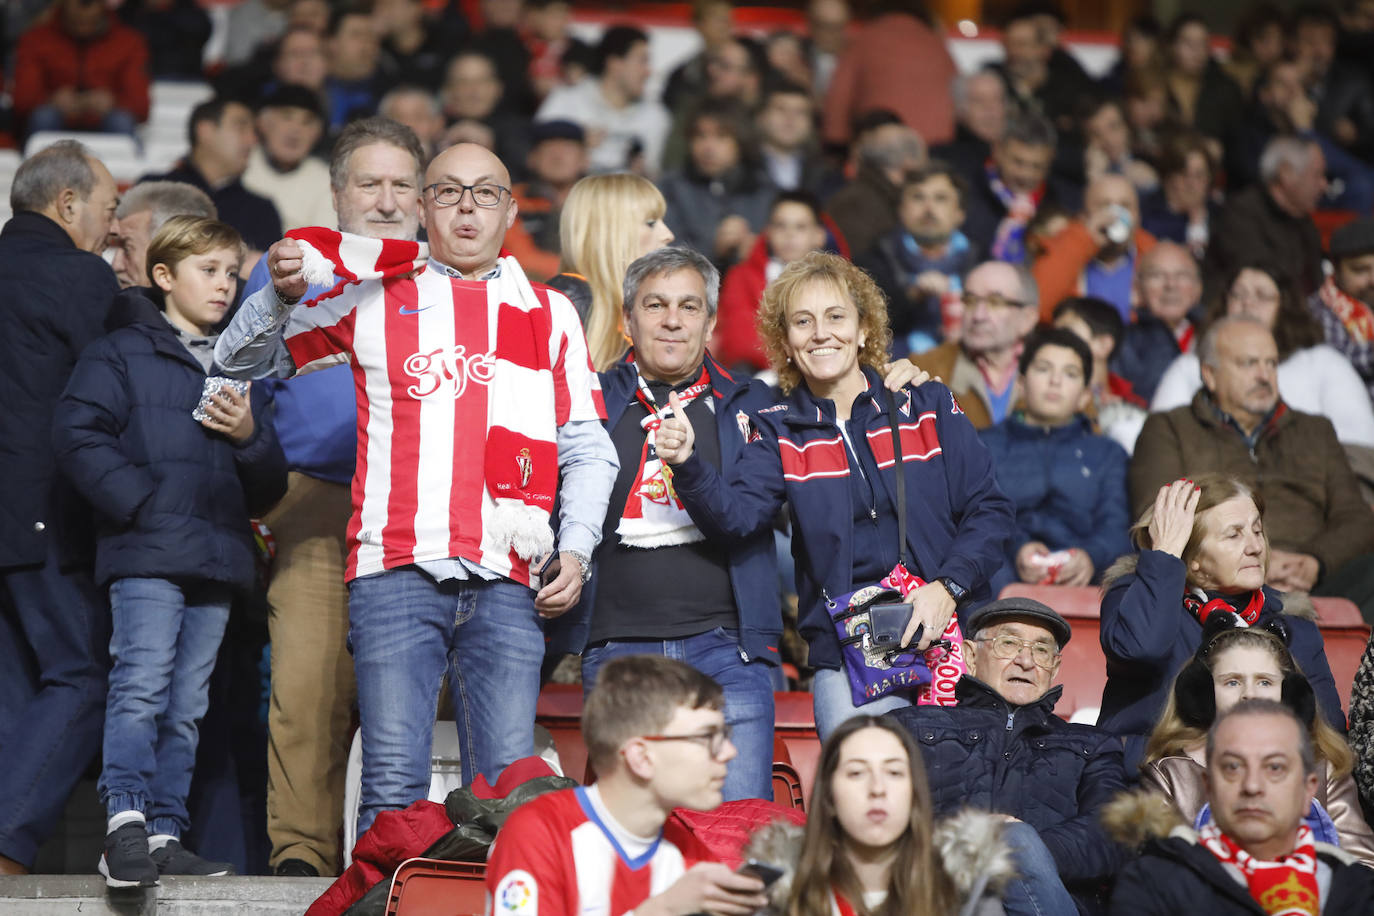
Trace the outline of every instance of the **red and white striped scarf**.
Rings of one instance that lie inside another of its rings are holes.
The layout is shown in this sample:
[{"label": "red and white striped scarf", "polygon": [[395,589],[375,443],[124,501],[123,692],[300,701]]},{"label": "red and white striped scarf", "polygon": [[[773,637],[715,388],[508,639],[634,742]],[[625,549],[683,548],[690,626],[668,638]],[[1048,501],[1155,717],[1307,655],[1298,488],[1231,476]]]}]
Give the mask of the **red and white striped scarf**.
[{"label": "red and white striped scarf", "polygon": [[[514,552],[526,562],[547,554],[555,547],[550,518],[558,481],[555,388],[548,348],[553,325],[549,310],[540,302],[515,257],[502,250],[498,275],[487,281],[488,301],[498,303],[493,358],[482,366],[470,365],[469,371],[487,375],[487,424],[484,454],[484,484],[492,504],[481,507],[483,543]],[[407,276],[424,268],[428,247],[414,241],[380,240],[314,227],[288,232],[304,248],[304,275],[308,282],[323,284],[342,277],[331,290],[305,304],[311,307],[340,294],[347,286],[377,281],[365,288],[368,296],[415,300],[415,280]]]},{"label": "red and white striped scarf", "polygon": [[1249,854],[1212,822],[1199,831],[1200,842],[1225,866],[1244,879],[1250,895],[1269,916],[1317,916],[1321,913],[1316,854],[1312,832],[1305,824],[1299,827],[1294,851],[1276,861],[1259,860]]},{"label": "red and white striped scarf", "polygon": [[[658,404],[643,375],[637,375],[636,400],[647,412],[640,424],[646,433],[637,469],[616,532],[626,546],[646,549],[691,543],[703,540],[704,536],[696,526],[673,487],[672,472],[658,457],[656,449],[656,435],[663,421],[673,413],[668,403]],[[709,375],[704,365],[700,375],[693,384],[680,392],[679,399],[684,411],[694,400],[710,391]]]}]

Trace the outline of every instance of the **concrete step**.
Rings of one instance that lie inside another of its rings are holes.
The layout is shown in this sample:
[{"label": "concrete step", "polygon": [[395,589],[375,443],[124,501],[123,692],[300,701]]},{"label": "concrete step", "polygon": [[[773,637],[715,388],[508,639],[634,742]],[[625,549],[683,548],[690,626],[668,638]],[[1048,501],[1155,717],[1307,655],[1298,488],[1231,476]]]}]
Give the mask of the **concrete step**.
[{"label": "concrete step", "polygon": [[79,875],[40,875],[23,877],[0,877],[0,914],[18,916],[64,916],[68,914],[130,916],[252,916],[267,914],[300,916],[331,883],[329,878],[221,877],[217,878],[163,877],[161,886],[144,890],[107,891],[102,877]]}]

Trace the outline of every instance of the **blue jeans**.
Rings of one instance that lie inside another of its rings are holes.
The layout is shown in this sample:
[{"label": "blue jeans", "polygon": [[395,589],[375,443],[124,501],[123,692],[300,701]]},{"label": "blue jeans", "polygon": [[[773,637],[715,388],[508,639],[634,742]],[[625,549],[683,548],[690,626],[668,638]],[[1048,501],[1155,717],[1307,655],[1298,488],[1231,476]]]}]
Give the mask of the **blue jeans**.
[{"label": "blue jeans", "polygon": [[813,682],[813,710],[819,737],[823,741],[844,721],[857,715],[879,715],[912,705],[906,694],[891,694],[856,707],[853,702],[847,672],[842,669],[821,669],[816,670]]},{"label": "blue jeans", "polygon": [[1057,866],[1051,854],[1033,827],[1023,822],[1005,824],[1003,837],[1010,846],[1019,877],[1009,882],[1004,893],[1003,905],[1006,916],[1077,916],[1078,907],[1060,879]]},{"label": "blue jeans", "polygon": [[[599,668],[615,657],[637,654],[660,654],[683,662],[720,683],[724,690],[726,722],[731,726],[738,754],[728,765],[722,796],[728,801],[746,798],[772,799],[772,780],[774,705],[771,666],[759,661],[745,663],[740,655],[738,630],[716,628],[687,638],[667,640],[611,640],[583,650],[582,669],[584,696],[593,688]],[[579,779],[581,774],[567,774]]]},{"label": "blue jeans", "polygon": [[[36,108],[30,113],[27,123],[27,130],[31,134],[43,131],[66,131],[72,129],[67,125],[64,115],[53,105],[44,105]],[[138,123],[131,113],[122,109],[114,108],[104,115],[95,130],[107,133],[121,133],[133,136]]]},{"label": "blue jeans", "polygon": [[98,789],[110,815],[134,809],[145,813],[149,833],[180,837],[190,824],[185,804],[194,768],[199,725],[207,709],[209,683],[228,620],[233,593],[226,584],[201,581],[179,582],[156,578],[124,578],[109,586],[114,630],[109,644],[112,663],[105,721],[104,762]]},{"label": "blue jeans", "polygon": [[0,581],[0,685],[0,847],[0,854],[26,865],[32,865],[38,849],[57,826],[70,793],[101,746],[108,664],[109,618],[105,602],[86,573],[61,571],[54,546],[45,565],[6,569]]},{"label": "blue jeans", "polygon": [[463,781],[469,785],[479,772],[493,783],[508,764],[534,753],[533,729],[544,648],[544,622],[534,611],[532,590],[509,580],[449,580],[439,583],[413,565],[353,580],[349,587],[349,638],[353,654],[362,732],[362,777],[357,834],[361,837],[382,810],[401,809],[429,795],[432,739],[439,689],[448,672],[458,733]]}]

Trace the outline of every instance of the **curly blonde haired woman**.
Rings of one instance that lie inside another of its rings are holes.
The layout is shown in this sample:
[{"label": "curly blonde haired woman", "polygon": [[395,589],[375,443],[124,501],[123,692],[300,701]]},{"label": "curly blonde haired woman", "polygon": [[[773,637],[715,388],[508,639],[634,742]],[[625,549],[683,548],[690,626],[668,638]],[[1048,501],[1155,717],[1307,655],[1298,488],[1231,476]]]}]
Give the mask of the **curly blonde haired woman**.
[{"label": "curly blonde haired woman", "polygon": [[656,185],[644,178],[628,173],[614,173],[584,177],[571,188],[560,217],[561,273],[548,283],[570,297],[582,319],[591,358],[596,371],[605,371],[624,354],[629,344],[622,327],[623,281],[628,266],[639,257],[673,242],[674,235],[664,222],[666,204]]}]

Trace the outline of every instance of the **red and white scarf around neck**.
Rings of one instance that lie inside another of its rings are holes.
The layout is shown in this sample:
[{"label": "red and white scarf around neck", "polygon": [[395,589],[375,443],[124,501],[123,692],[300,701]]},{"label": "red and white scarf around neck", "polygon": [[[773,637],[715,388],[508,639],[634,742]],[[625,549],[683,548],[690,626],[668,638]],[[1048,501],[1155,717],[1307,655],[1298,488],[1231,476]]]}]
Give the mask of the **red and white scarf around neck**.
[{"label": "red and white scarf around neck", "polygon": [[[557,424],[554,381],[549,353],[552,319],[548,309],[540,302],[515,257],[503,250],[498,261],[499,273],[487,282],[488,302],[498,302],[494,355],[487,392],[488,405],[484,455],[484,484],[493,505],[482,510],[482,532],[492,543],[512,550],[527,562],[546,555],[555,548],[550,518],[558,481]],[[374,239],[311,226],[286,233],[303,247],[303,273],[307,282],[334,287],[305,305],[309,307],[334,296],[350,285],[361,285],[368,296],[385,297],[389,286],[380,281],[415,283],[405,277],[423,269],[428,257],[428,246],[414,241]]]},{"label": "red and white scarf around neck", "polygon": [[1199,833],[1200,842],[1226,867],[1244,879],[1250,895],[1269,916],[1320,916],[1319,886],[1317,880],[1317,861],[1312,832],[1306,825],[1300,826],[1294,851],[1277,861],[1258,860],[1242,849],[1213,823],[1208,823]]},{"label": "red and white scarf around neck", "polygon": [[1336,284],[1334,277],[1328,277],[1318,291],[1318,296],[1323,305],[1337,317],[1353,342],[1367,344],[1374,342],[1374,311],[1363,302],[1341,291]]},{"label": "red and white scarf around neck", "polygon": [[[643,376],[637,374],[636,400],[648,413],[640,423],[645,432],[645,441],[641,451],[638,467],[616,532],[627,547],[653,548],[691,543],[703,540],[704,536],[695,525],[674,489],[671,470],[661,462],[656,453],[656,433],[672,410],[668,404],[659,405]],[[684,410],[699,397],[709,392],[711,383],[704,365],[700,377],[677,395]]]}]

